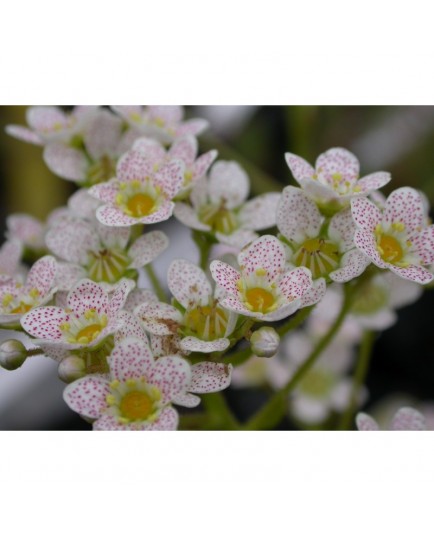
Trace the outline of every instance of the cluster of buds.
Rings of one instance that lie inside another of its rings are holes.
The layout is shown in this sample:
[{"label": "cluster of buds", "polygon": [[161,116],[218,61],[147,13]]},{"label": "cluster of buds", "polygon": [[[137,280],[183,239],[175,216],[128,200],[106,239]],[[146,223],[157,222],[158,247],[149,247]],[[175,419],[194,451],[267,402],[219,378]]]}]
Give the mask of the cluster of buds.
[{"label": "cluster of buds", "polygon": [[[322,423],[333,412],[342,412],[350,401],[351,381],[347,374],[353,364],[353,347],[359,342],[363,329],[384,329],[396,321],[395,309],[417,299],[422,285],[433,281],[434,225],[430,225],[424,196],[412,188],[398,188],[386,199],[375,191],[390,182],[390,174],[382,171],[360,178],[358,158],[344,148],[332,148],[318,157],[315,168],[300,157],[287,152],[286,161],[298,185],[249,199],[250,185],[248,174],[237,162],[219,160],[216,149],[200,154],[197,137],[208,127],[204,119],[183,120],[183,109],[176,106],[118,106],[110,108],[79,107],[68,113],[56,107],[30,107],[27,117],[28,127],[9,125],[8,134],[43,147],[43,160],[56,175],[78,185],[66,206],[56,210],[43,223],[25,215],[11,215],[7,222],[7,239],[0,251],[0,327],[24,331],[41,353],[58,362],[60,378],[67,383],[63,400],[97,430],[176,430],[180,421],[175,405],[190,408],[200,405],[202,395],[221,392],[232,383],[267,382],[276,390],[284,388],[310,355],[312,345],[328,330],[341,309],[342,289],[350,284],[354,294],[345,324],[321,361],[306,373],[288,401],[288,410],[298,422]],[[156,225],[173,216],[200,238],[201,267],[186,259],[172,259],[166,278],[171,300],[157,282],[152,290],[142,284],[144,270],[152,271],[151,263],[170,247],[169,238]],[[30,354],[20,342],[7,340],[0,348],[0,364],[7,369],[19,368]],[[290,333],[280,345],[279,328],[301,309],[317,307],[303,332]],[[240,347],[249,360],[235,371],[231,361],[233,347]],[[230,263],[212,255],[215,243],[230,253]],[[29,269],[24,262],[23,251],[31,249],[38,260]],[[367,417],[358,417],[358,428],[374,427]],[[360,405],[368,396],[362,389],[355,398]],[[259,374],[249,374],[256,365]]]}]

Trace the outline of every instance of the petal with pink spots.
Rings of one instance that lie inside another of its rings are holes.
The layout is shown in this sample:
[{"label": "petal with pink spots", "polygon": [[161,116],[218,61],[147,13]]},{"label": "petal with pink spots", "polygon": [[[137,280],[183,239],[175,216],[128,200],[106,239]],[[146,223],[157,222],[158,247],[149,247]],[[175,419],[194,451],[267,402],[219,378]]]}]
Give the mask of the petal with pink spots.
[{"label": "petal with pink spots", "polygon": [[217,392],[226,389],[230,385],[233,366],[229,364],[204,361],[196,364],[191,367],[192,377],[188,391],[199,394]]},{"label": "petal with pink spots", "polygon": [[210,283],[203,270],[191,262],[183,259],[178,259],[173,261],[169,267],[167,279],[169,288],[174,297],[186,308],[196,305],[207,305],[212,294],[212,288]]},{"label": "petal with pink spots", "polygon": [[94,308],[98,314],[104,313],[107,314],[109,307],[109,301],[107,292],[103,288],[102,286],[88,279],[84,279],[77,284],[71,291],[68,296],[68,307],[79,317],[87,311]]},{"label": "petal with pink spots", "polygon": [[133,244],[128,251],[128,255],[133,259],[129,267],[134,268],[140,268],[151,262],[161,254],[169,245],[169,238],[161,231],[151,231],[138,238]]},{"label": "petal with pink spots", "polygon": [[278,284],[280,290],[287,300],[291,301],[295,298],[301,298],[312,285],[312,276],[310,270],[303,267],[299,267],[285,274],[280,280]]},{"label": "petal with pink spots", "polygon": [[25,314],[21,319],[21,324],[25,331],[34,337],[50,340],[61,340],[63,336],[62,331],[58,328],[61,324],[69,321],[70,317],[64,310],[58,307],[50,306],[45,307],[39,307]]},{"label": "petal with pink spots", "polygon": [[180,356],[161,356],[155,363],[152,369],[148,374],[148,380],[151,385],[157,386],[163,395],[162,400],[163,404],[170,402],[173,397],[188,390],[191,380],[191,368],[188,362]]},{"label": "petal with pink spots", "polygon": [[83,153],[78,150],[57,142],[51,142],[45,148],[43,154],[44,161],[51,171],[62,178],[73,181],[81,182],[85,180],[88,163]]},{"label": "petal with pink spots", "polygon": [[285,253],[284,248],[280,241],[275,237],[271,235],[263,235],[241,251],[238,256],[238,260],[243,276],[247,276],[253,273],[258,269],[264,269],[267,273],[268,280],[272,282],[282,274],[285,263]]},{"label": "petal with pink spots", "polygon": [[250,190],[249,177],[242,167],[237,162],[231,161],[218,161],[211,168],[208,184],[208,191],[211,202],[218,205],[224,203],[225,208],[232,209],[241,205],[247,198]]},{"label": "petal with pink spots", "polygon": [[300,157],[294,154],[287,152],[289,153],[285,153],[285,159],[294,177],[297,182],[304,178],[311,178],[315,173],[314,169],[307,161]]},{"label": "petal with pink spots", "polygon": [[177,333],[178,329],[182,322],[182,315],[176,308],[163,302],[153,303],[148,302],[138,306],[134,312],[143,322],[146,330],[153,334],[162,336],[167,335],[173,335]]},{"label": "petal with pink spots", "polygon": [[280,200],[278,204],[276,217],[279,230],[287,239],[297,243],[301,243],[307,239],[312,238],[317,236],[320,230],[321,224],[323,219],[315,203],[309,199],[307,195],[301,189],[291,186],[287,186],[282,192]]},{"label": "petal with pink spots", "polygon": [[238,295],[238,289],[237,284],[240,279],[240,273],[228,264],[221,261],[216,260],[211,262],[210,267],[211,274],[218,286],[222,288],[226,291],[236,296]]},{"label": "petal with pink spots", "polygon": [[262,194],[245,203],[241,208],[239,213],[239,217],[242,227],[255,230],[262,230],[267,229],[276,225],[277,215],[277,209],[281,194],[279,193],[272,192],[270,193]]},{"label": "petal with pink spots", "polygon": [[104,411],[107,407],[106,397],[110,394],[109,383],[107,380],[98,375],[89,375],[70,384],[66,387],[63,393],[63,397],[67,405],[74,411],[86,417],[93,419],[97,419]]},{"label": "petal with pink spots", "polygon": [[108,360],[112,378],[123,382],[131,378],[138,379],[147,377],[154,363],[154,359],[148,343],[147,339],[138,339],[129,337],[116,344]]},{"label": "petal with pink spots", "polygon": [[424,204],[421,196],[415,189],[407,187],[402,187],[392,192],[387,199],[386,205],[383,216],[383,220],[384,224],[391,224],[399,222],[404,224],[406,232],[410,234],[413,231],[425,227],[425,217]]}]

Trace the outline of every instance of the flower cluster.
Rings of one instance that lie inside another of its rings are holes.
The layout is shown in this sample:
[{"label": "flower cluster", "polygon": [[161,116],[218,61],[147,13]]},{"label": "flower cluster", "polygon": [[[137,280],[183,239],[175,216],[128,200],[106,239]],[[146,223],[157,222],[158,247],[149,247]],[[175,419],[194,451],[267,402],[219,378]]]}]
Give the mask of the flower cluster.
[{"label": "flower cluster", "polygon": [[[5,242],[0,250],[0,326],[24,331],[40,352],[58,362],[60,378],[67,383],[63,400],[97,430],[174,430],[183,425],[183,417],[197,417],[204,427],[242,427],[226,411],[221,392],[232,383],[236,386],[264,384],[287,398],[286,411],[299,425],[309,427],[352,417],[368,397],[367,390],[349,376],[356,364],[355,349],[366,333],[389,327],[396,321],[396,309],[418,299],[423,285],[433,281],[434,227],[428,220],[426,201],[420,192],[408,187],[399,188],[383,199],[376,191],[392,180],[389,173],[381,171],[359,178],[359,161],[345,148],[332,148],[319,156],[314,167],[300,157],[287,152],[286,161],[298,185],[250,198],[249,174],[235,161],[219,160],[215,149],[201,153],[198,137],[208,126],[204,119],[185,119],[179,106],[148,106],[78,107],[69,112],[50,106],[29,108],[26,127],[11,125],[6,131],[14,137],[43,147],[43,160],[58,177],[76,183],[77,191],[43,223],[25,214],[9,215]],[[172,217],[191,230],[200,252],[200,266],[184,258],[172,258],[167,273],[156,275],[151,263],[171,247],[169,238],[158,226]],[[6,369],[18,368],[25,360],[27,350],[8,342],[0,354]],[[400,411],[391,427],[422,429],[422,420],[408,409]],[[266,429],[266,417],[274,406],[272,398],[250,425]],[[358,413],[358,429],[373,429],[379,426],[367,414]],[[188,412],[199,404],[205,395],[205,411]],[[229,256],[218,258],[216,244],[221,244]],[[306,318],[311,314],[303,328],[291,331]],[[145,271],[154,288],[144,285]],[[172,295],[167,296],[161,275]]]}]

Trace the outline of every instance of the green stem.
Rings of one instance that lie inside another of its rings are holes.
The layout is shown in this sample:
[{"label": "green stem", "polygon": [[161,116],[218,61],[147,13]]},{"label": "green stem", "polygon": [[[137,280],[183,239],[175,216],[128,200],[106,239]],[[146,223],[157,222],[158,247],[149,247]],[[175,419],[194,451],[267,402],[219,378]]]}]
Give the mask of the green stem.
[{"label": "green stem", "polygon": [[39,348],[35,348],[37,349],[27,350],[27,357],[30,357],[38,355],[43,355],[44,353],[45,352],[41,349]]},{"label": "green stem", "polygon": [[164,290],[155,272],[151,263],[150,263],[145,266],[145,270],[149,278],[153,288],[157,296],[160,301],[165,302],[167,298]]},{"label": "green stem", "polygon": [[193,229],[192,233],[192,237],[199,251],[200,257],[199,263],[201,268],[205,271],[208,267],[208,262],[209,254],[212,244],[208,239],[202,232]]},{"label": "green stem", "polygon": [[373,331],[365,331],[359,348],[359,353],[351,391],[349,404],[342,416],[338,428],[340,430],[350,430],[352,422],[356,409],[361,387],[362,387],[365,381],[369,366],[375,335]]},{"label": "green stem", "polygon": [[242,429],[249,430],[258,430],[271,429],[278,424],[284,415],[287,404],[287,396],[296,386],[313,365],[317,359],[327,347],[339,330],[352,304],[352,300],[356,286],[348,285],[343,289],[345,289],[344,299],[341,310],[328,332],[321,338],[309,356],[297,370],[293,376],[283,388],[274,394],[258,413],[251,418]]},{"label": "green stem", "polygon": [[206,425],[208,429],[217,430],[239,430],[239,424],[229,407],[221,391],[214,393],[209,393],[201,396],[202,402],[206,410],[208,418]]}]

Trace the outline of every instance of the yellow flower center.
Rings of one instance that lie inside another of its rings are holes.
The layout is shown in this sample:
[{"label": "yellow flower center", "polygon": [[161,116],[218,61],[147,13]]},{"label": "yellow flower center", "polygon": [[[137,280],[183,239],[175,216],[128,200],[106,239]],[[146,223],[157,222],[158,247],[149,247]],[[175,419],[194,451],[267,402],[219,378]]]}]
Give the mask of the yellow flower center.
[{"label": "yellow flower center", "polygon": [[93,185],[101,183],[106,182],[116,175],[116,168],[115,161],[105,154],[100,160],[95,162],[91,165],[89,167],[87,171],[87,180],[89,185]]},{"label": "yellow flower center", "polygon": [[320,238],[312,238],[304,242],[300,248],[295,254],[294,261],[297,266],[306,266],[312,273],[312,277],[315,279],[327,275],[338,267],[340,259],[339,247],[331,241]]},{"label": "yellow flower center", "polygon": [[264,313],[274,306],[275,302],[275,298],[271,292],[260,287],[255,287],[246,290],[245,295],[246,301],[246,305],[250,307],[252,311]]},{"label": "yellow flower center", "polygon": [[377,244],[378,250],[382,259],[387,262],[394,264],[399,262],[403,257],[404,253],[401,245],[397,239],[392,236],[383,234]]},{"label": "yellow flower center", "polygon": [[99,336],[100,333],[103,327],[99,324],[92,324],[88,326],[87,326],[79,331],[76,337],[79,342],[89,343]]},{"label": "yellow flower center", "polygon": [[145,420],[153,411],[154,400],[146,393],[139,391],[131,391],[124,395],[120,401],[119,408],[123,418],[128,419],[128,421]]},{"label": "yellow flower center", "polygon": [[11,310],[11,314],[19,314],[28,312],[32,307],[32,305],[27,304],[21,301],[18,307],[15,308]]},{"label": "yellow flower center", "polygon": [[155,201],[150,195],[143,193],[137,193],[128,199],[126,205],[128,210],[132,216],[137,218],[149,215],[152,211],[155,205]]}]

